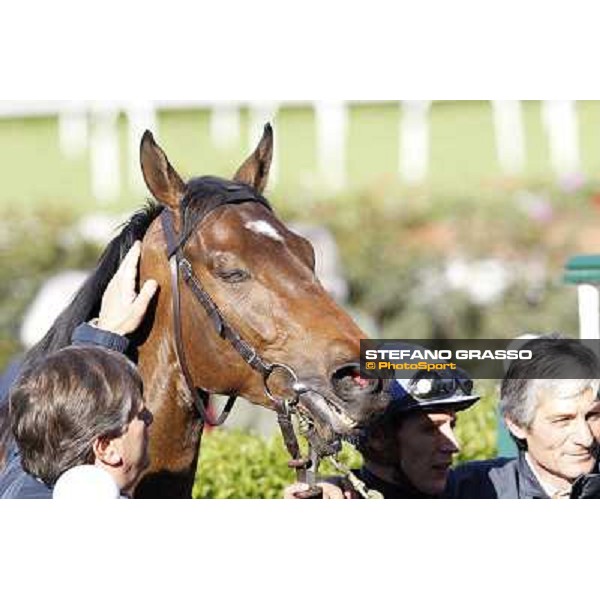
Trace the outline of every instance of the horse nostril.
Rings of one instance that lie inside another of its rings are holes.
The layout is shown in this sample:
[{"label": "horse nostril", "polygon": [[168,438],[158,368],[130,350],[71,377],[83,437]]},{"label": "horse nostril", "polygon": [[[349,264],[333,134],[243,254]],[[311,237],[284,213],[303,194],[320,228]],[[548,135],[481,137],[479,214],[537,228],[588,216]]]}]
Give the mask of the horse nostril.
[{"label": "horse nostril", "polygon": [[357,363],[351,363],[342,366],[335,370],[331,378],[332,386],[336,395],[346,401],[351,401],[363,398],[367,395],[373,394],[380,391],[381,383],[379,380],[365,379],[360,372],[360,365]]}]

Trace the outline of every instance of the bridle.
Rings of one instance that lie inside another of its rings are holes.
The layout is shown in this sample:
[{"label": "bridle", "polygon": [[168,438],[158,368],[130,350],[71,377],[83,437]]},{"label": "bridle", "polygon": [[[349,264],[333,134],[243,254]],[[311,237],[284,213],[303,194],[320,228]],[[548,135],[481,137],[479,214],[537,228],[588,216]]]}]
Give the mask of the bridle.
[{"label": "bridle", "polygon": [[[248,365],[261,375],[265,394],[273,402],[286,447],[292,458],[290,466],[297,469],[300,478],[302,469],[317,469],[315,457],[311,459],[302,458],[300,448],[291,418],[302,394],[312,390],[300,381],[295,371],[290,366],[283,363],[273,363],[266,361],[250,343],[244,339],[227,321],[210,295],[194,272],[192,265],[185,255],[185,244],[192,233],[209,212],[218,206],[248,202],[257,202],[271,210],[268,201],[247,186],[238,184],[226,184],[221,201],[198,215],[192,226],[182,223],[182,233],[178,236],[175,230],[173,212],[167,207],[161,213],[161,221],[167,246],[166,252],[170,267],[172,299],[173,325],[177,358],[201,425],[218,426],[224,423],[234,405],[237,398],[237,393],[230,394],[224,407],[217,418],[213,418],[208,411],[209,392],[196,387],[192,379],[186,358],[182,335],[180,279],[186,284],[196,299],[205,310],[219,337],[226,339]],[[283,370],[292,381],[291,389],[293,393],[290,398],[277,398],[269,386],[269,381],[274,371]],[[181,202],[181,207],[186,205],[186,197]]]},{"label": "bridle", "polygon": [[[205,310],[219,338],[226,339],[248,365],[261,375],[265,394],[273,403],[286,448],[291,456],[289,466],[296,469],[298,480],[309,483],[309,490],[302,495],[306,497],[318,497],[322,495],[322,490],[314,485],[320,456],[326,454],[334,454],[341,448],[338,442],[326,449],[303,415],[296,410],[302,393],[320,393],[301,381],[292,367],[283,363],[271,363],[265,360],[252,345],[241,336],[227,321],[210,295],[202,285],[185,253],[185,244],[207,214],[219,206],[253,202],[257,202],[272,211],[267,200],[247,185],[226,182],[215,178],[202,178],[213,184],[218,180],[219,199],[199,212],[191,223],[186,221],[186,207],[196,195],[193,191],[181,200],[180,207],[182,218],[181,234],[177,235],[174,225],[174,215],[171,209],[165,207],[161,213],[161,220],[166,242],[166,254],[170,265],[173,321],[176,355],[201,425],[218,426],[225,422],[237,398],[237,393],[230,394],[219,416],[214,419],[208,412],[209,392],[195,386],[188,367],[182,336],[180,277]],[[277,398],[269,386],[269,380],[275,371],[283,371],[290,378],[292,395],[288,398]],[[309,442],[309,455],[303,458],[297,436],[292,423],[293,413],[299,419],[303,434]]]}]

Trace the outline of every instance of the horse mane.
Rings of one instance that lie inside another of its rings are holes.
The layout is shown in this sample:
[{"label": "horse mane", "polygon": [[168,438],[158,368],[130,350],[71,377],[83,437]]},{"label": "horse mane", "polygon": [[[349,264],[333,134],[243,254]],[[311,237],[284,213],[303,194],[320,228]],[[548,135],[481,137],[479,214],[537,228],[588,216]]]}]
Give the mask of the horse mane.
[{"label": "horse mane", "polygon": [[150,225],[162,210],[162,206],[153,201],[149,201],[146,205],[134,213],[122,228],[120,232],[107,246],[98,261],[97,265],[78,291],[71,302],[57,318],[42,340],[29,350],[25,356],[25,364],[29,365],[36,362],[48,354],[58,350],[70,344],[71,338],[74,330],[78,325],[91,319],[98,315],[103,294],[108,284],[116,272],[122,260],[136,240],[142,239]]},{"label": "horse mane", "polygon": [[[136,240],[142,239],[151,224],[164,208],[154,201],[148,201],[145,206],[135,212],[122,228],[120,232],[106,247],[93,271],[87,278],[70,303],[60,314],[43,338],[25,354],[21,371],[25,371],[49,354],[69,345],[75,328],[82,323],[88,321],[98,315],[103,293],[117,270],[122,260]],[[0,469],[3,468],[9,443],[11,438],[10,431],[8,401],[1,401],[0,406]]]}]

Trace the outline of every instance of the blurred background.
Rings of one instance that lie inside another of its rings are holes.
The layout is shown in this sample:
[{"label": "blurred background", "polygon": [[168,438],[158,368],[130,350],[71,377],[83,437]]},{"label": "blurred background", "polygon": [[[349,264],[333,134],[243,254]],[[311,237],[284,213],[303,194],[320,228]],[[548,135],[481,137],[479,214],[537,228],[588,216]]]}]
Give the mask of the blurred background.
[{"label": "blurred background", "polygon": [[[557,331],[578,336],[577,298],[575,288],[562,282],[563,268],[570,255],[600,252],[600,101],[462,101],[254,103],[116,103],[54,102],[0,103],[0,340],[0,370],[44,333],[53,312],[63,305],[119,227],[148,197],[139,171],[138,150],[142,131],[150,128],[182,176],[212,174],[229,177],[256,144],[267,120],[275,127],[275,158],[266,194],[281,217],[313,241],[323,282],[371,336],[414,338],[510,338],[529,332]],[[486,399],[458,420],[463,449],[459,459],[490,457],[496,454],[495,384],[481,382]],[[263,457],[274,451],[273,465],[283,460],[269,424],[239,414],[238,423],[264,435],[241,433],[211,435],[220,445],[213,448],[207,440],[203,459],[219,464],[221,445],[258,448]],[[239,486],[233,490],[214,483],[220,468],[205,469],[213,479],[197,482],[200,496],[265,495],[264,472],[276,472],[272,466],[256,475],[254,459],[239,469]],[[43,283],[53,278],[40,297]]]}]

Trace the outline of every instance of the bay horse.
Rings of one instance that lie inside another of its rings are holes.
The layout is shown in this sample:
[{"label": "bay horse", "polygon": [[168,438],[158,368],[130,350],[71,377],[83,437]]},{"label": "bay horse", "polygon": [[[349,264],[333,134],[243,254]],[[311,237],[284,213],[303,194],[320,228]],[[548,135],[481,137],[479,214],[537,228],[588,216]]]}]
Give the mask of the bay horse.
[{"label": "bay horse", "polygon": [[288,229],[275,215],[263,195],[272,158],[274,132],[268,123],[259,144],[230,180],[207,175],[184,182],[148,130],[140,141],[141,172],[154,200],[133,216],[107,247],[91,275],[45,337],[27,356],[28,362],[68,344],[74,327],[98,314],[102,293],[128,250],[137,239],[142,239],[139,281],[154,278],[160,286],[141,328],[134,335],[135,359],[144,383],[144,397],[155,418],[149,432],[150,465],[134,492],[136,497],[190,497],[196,471],[203,423],[208,418],[204,403],[209,394],[239,395],[257,405],[280,410],[282,397],[292,382],[297,393],[298,409],[313,424],[317,439],[325,447],[343,435],[351,435],[383,411],[388,401],[377,383],[359,377],[359,339],[367,337],[326,292],[315,275],[315,256],[310,242]]}]

